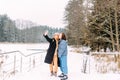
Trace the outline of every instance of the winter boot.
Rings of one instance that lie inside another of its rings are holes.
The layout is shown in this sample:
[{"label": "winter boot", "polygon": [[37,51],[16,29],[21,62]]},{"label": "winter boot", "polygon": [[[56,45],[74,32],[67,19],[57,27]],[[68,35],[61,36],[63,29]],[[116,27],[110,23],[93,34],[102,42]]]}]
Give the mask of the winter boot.
[{"label": "winter boot", "polygon": [[62,73],[57,77],[63,78],[64,77],[64,73]]},{"label": "winter boot", "polygon": [[57,77],[57,72],[54,72],[54,76]]},{"label": "winter boot", "polygon": [[63,80],[67,80],[68,78],[68,76],[67,75],[63,75],[65,76],[60,79]]},{"label": "winter boot", "polygon": [[50,76],[53,76],[54,74],[52,70]]}]

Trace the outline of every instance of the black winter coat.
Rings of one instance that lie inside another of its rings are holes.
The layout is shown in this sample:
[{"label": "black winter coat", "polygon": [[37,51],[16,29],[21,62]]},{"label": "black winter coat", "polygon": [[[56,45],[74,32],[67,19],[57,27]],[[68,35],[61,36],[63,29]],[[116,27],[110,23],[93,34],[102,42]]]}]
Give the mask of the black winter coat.
[{"label": "black winter coat", "polygon": [[55,51],[56,47],[56,41],[53,37],[52,39],[47,36],[48,35],[43,35],[50,44],[48,49],[47,52],[45,59],[45,61],[43,62],[50,64],[52,63]]}]

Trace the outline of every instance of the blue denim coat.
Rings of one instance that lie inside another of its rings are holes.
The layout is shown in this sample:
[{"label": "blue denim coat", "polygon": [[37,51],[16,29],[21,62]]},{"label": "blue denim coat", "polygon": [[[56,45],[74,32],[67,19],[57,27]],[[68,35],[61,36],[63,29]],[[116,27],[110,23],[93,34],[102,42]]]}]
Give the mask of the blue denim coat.
[{"label": "blue denim coat", "polygon": [[65,56],[67,56],[67,52],[68,54],[67,49],[67,44],[68,46],[67,41],[63,40],[60,40],[58,48],[58,57]]}]

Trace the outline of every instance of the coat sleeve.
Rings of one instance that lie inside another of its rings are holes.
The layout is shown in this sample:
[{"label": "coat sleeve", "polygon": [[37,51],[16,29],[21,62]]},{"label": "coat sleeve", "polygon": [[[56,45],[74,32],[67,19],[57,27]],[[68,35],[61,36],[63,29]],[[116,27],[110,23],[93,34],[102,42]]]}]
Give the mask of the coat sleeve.
[{"label": "coat sleeve", "polygon": [[58,57],[61,57],[65,50],[66,50],[67,46],[66,42],[61,41],[59,45],[58,52]]},{"label": "coat sleeve", "polygon": [[52,42],[52,39],[47,36],[49,35],[43,35],[49,43]]}]

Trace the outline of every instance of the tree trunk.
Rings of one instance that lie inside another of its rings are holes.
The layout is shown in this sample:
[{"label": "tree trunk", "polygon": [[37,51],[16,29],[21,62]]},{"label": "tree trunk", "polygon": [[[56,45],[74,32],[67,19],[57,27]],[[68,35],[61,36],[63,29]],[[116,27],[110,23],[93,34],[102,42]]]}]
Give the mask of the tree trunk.
[{"label": "tree trunk", "polygon": [[114,13],[115,17],[115,21],[116,33],[116,41],[117,45],[116,43],[117,49],[118,52],[119,50],[119,34],[118,30],[119,32],[118,27],[118,22],[117,17],[118,19],[117,10],[117,2],[119,1],[115,0],[115,5],[114,3],[115,7],[115,15]]},{"label": "tree trunk", "polygon": [[110,26],[110,30],[111,34],[110,35],[112,42],[112,48],[114,52],[115,50],[115,44],[113,34],[112,24],[111,19],[111,15],[110,17],[111,13],[110,8],[109,6],[109,18]]}]

